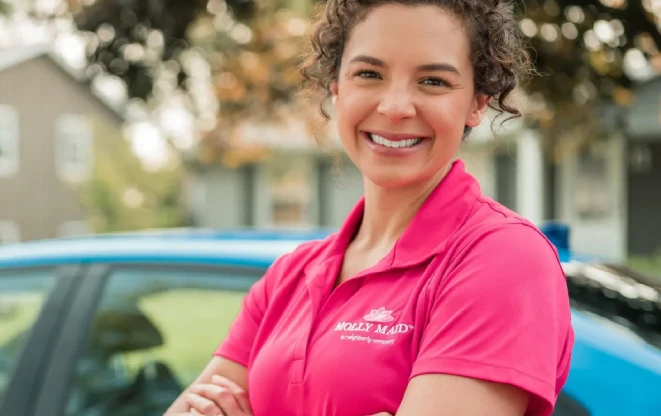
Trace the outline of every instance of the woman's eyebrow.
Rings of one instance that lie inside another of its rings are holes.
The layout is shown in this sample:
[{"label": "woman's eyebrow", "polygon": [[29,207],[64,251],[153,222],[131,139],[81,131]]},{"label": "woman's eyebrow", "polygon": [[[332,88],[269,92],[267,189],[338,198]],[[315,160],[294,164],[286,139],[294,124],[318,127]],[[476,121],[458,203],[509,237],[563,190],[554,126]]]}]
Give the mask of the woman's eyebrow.
[{"label": "woman's eyebrow", "polygon": [[[453,64],[445,63],[438,62],[436,63],[431,63],[423,64],[417,67],[418,70],[427,72],[432,71],[447,72],[451,72],[460,75],[459,71]],[[382,60],[378,58],[366,55],[360,54],[351,59],[350,64],[358,62],[366,63],[374,66],[387,68],[387,64]]]}]

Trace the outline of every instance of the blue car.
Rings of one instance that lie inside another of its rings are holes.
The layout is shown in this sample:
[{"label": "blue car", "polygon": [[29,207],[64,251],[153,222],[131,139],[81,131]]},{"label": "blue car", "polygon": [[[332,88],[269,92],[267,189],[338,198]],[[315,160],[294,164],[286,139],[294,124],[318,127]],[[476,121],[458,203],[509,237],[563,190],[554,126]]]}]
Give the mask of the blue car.
[{"label": "blue car", "polygon": [[[199,373],[231,324],[249,287],[256,282],[275,259],[305,241],[326,237],[327,232],[284,232],[175,230],[61,239],[0,247],[0,416],[161,416],[167,407]],[[566,249],[567,229],[553,225],[544,230],[560,251],[572,300],[576,342],[570,377],[558,403],[555,416],[661,415],[661,401],[658,391],[661,384],[661,315],[658,284],[621,267],[573,255]]]}]

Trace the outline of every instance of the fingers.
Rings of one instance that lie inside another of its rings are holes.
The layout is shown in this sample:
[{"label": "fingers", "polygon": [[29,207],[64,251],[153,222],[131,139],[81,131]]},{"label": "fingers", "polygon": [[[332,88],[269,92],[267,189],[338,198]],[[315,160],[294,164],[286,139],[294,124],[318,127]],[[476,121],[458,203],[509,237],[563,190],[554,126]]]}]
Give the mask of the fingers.
[{"label": "fingers", "polygon": [[194,415],[215,416],[224,416],[224,415],[220,407],[213,401],[196,393],[192,392],[185,395],[185,400],[188,405],[191,408],[190,413]]},{"label": "fingers", "polygon": [[242,410],[237,399],[229,388],[220,386],[216,384],[197,384],[190,387],[190,401],[189,405],[194,409],[206,416],[215,416],[219,415],[230,416],[242,416],[248,414]]},{"label": "fingers", "polygon": [[369,416],[393,416],[393,415],[387,412],[382,412],[375,414]]},{"label": "fingers", "polygon": [[250,403],[248,395],[246,391],[235,383],[229,379],[221,376],[214,375],[212,378],[212,382],[217,385],[224,388],[228,389],[232,393],[240,408],[246,415],[252,415]]}]

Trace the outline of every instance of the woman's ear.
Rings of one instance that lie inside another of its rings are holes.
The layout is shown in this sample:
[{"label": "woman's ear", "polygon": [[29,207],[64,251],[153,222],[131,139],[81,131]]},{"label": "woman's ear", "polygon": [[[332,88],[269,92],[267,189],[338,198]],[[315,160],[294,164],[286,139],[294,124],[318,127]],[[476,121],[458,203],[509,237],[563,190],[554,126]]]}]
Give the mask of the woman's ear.
[{"label": "woman's ear", "polygon": [[472,128],[477,127],[481,122],[491,101],[492,97],[489,97],[483,94],[477,94],[474,101],[466,120],[466,126]]},{"label": "woman's ear", "polygon": [[334,82],[331,82],[329,89],[331,93],[331,102],[334,106],[336,103],[338,92],[338,82],[336,81],[332,81]]}]

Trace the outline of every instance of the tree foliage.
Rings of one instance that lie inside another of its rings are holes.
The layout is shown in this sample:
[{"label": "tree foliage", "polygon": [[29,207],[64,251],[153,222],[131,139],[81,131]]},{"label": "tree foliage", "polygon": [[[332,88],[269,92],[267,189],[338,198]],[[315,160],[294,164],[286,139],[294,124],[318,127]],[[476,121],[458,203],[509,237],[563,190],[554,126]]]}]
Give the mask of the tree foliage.
[{"label": "tree foliage", "polygon": [[[79,30],[95,35],[88,49],[90,64],[98,71],[105,71],[120,78],[127,84],[129,96],[145,100],[150,97],[154,88],[155,70],[161,62],[177,61],[185,50],[189,48],[188,33],[191,25],[207,13],[207,0],[99,0],[92,2],[81,0],[68,0],[70,11],[74,14],[75,22]],[[252,13],[254,2],[242,0],[228,0],[228,11],[238,18],[247,19]],[[187,74],[181,67],[176,72],[179,87],[186,87]],[[139,49],[144,52],[132,54],[126,51],[130,44],[133,48],[128,51]]]},{"label": "tree foliage", "polygon": [[122,135],[98,123],[96,130],[100,133],[95,143],[95,162],[92,177],[81,192],[81,203],[85,207],[90,224],[95,232],[118,232],[145,229],[174,227],[186,224],[185,212],[182,199],[182,177],[180,168],[174,165],[155,171],[147,170],[132,151],[130,143]]},{"label": "tree foliage", "polygon": [[[113,36],[104,35],[107,40],[95,43],[90,50],[90,64],[97,70],[108,71],[126,80],[130,96],[145,99],[154,94],[155,68],[164,61],[176,61],[183,51],[195,47],[210,64],[213,88],[219,103],[219,123],[207,136],[209,147],[219,152],[227,150],[236,124],[249,119],[278,118],[283,104],[289,104],[297,98],[295,93],[300,81],[296,69],[309,21],[299,12],[311,10],[300,6],[315,2],[311,0],[288,1],[290,8],[283,8],[282,2],[261,0],[101,0],[85,7],[82,0],[70,0],[79,29],[98,35],[112,29]],[[623,70],[625,59],[643,57],[659,71],[661,64],[661,34],[659,30],[661,12],[652,0],[524,0],[522,26],[530,39],[531,51],[539,74],[523,87],[533,99],[531,118],[553,139],[580,128],[586,136],[599,129],[599,103],[610,102],[625,106],[631,102],[632,78]],[[149,58],[127,59],[127,45],[138,44],[147,52],[160,36],[163,47]],[[171,65],[175,70],[178,85],[185,90],[190,76],[183,65]],[[299,10],[292,10],[291,4],[299,4]]]},{"label": "tree foliage", "polygon": [[[538,102],[537,111],[533,115],[550,141],[556,141],[569,134],[574,142],[577,136],[587,139],[599,134],[608,113],[600,111],[606,106],[613,105],[623,107],[630,105],[633,99],[631,90],[636,81],[624,70],[627,60],[640,64],[650,62],[657,72],[661,71],[659,49],[661,45],[660,19],[661,11],[657,10],[656,15],[645,8],[649,1],[601,0],[525,0],[525,15],[521,26],[529,36],[532,53],[538,73],[525,88]],[[608,120],[611,127],[618,123],[613,120]],[[624,111],[614,112],[622,116]]]},{"label": "tree foliage", "polygon": [[10,13],[12,9],[10,4],[8,2],[0,0],[0,16],[9,14]]}]

